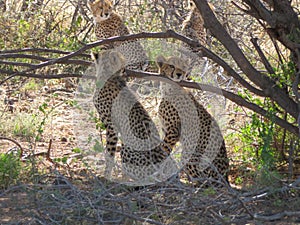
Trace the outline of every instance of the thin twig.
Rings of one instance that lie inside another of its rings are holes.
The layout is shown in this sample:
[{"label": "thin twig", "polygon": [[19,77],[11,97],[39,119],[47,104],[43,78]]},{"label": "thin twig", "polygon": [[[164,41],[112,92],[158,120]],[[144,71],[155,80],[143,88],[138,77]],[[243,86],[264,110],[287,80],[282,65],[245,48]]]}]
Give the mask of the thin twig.
[{"label": "thin twig", "polygon": [[300,216],[300,211],[285,211],[280,213],[279,213],[268,216],[258,215],[260,214],[254,214],[254,218],[258,220],[265,221],[272,221],[282,219],[284,217],[289,217]]},{"label": "thin twig", "polygon": [[[298,88],[300,81],[300,72],[299,70],[296,74],[295,79],[293,83],[292,88],[293,92],[296,97],[299,111],[300,111],[300,91],[299,93]],[[297,122],[299,130],[299,136],[300,134],[300,112],[297,118]]]},{"label": "thin twig", "polygon": [[12,142],[19,147],[20,151],[20,159],[23,155],[23,149],[21,145],[16,141],[13,139],[6,137],[0,136],[0,140],[6,140]]},{"label": "thin twig", "polygon": [[47,160],[54,164],[55,162],[51,159],[50,155],[52,143],[52,139],[50,139],[47,152],[46,157]]},{"label": "thin twig", "polygon": [[260,57],[262,61],[262,62],[267,70],[269,74],[273,74],[275,73],[272,67],[269,62],[265,56],[263,52],[259,46],[257,41],[259,40],[256,38],[251,38],[251,41],[256,50]]},{"label": "thin twig", "polygon": [[79,74],[71,73],[53,74],[36,74],[32,73],[18,72],[14,72],[0,69],[0,73],[13,74],[11,73],[18,75],[16,76],[27,77],[33,78],[46,79],[58,79],[71,77],[78,78],[84,77],[84,79],[95,79],[95,76]]}]

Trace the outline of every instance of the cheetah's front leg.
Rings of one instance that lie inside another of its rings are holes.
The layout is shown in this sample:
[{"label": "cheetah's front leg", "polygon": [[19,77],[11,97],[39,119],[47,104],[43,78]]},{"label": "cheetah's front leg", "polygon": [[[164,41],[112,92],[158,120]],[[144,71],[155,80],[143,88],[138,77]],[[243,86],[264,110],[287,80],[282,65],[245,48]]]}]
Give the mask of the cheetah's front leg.
[{"label": "cheetah's front leg", "polygon": [[105,159],[106,163],[105,172],[105,177],[110,178],[111,176],[112,170],[115,164],[114,160],[116,151],[118,138],[117,134],[111,126],[108,126],[106,129],[106,146]]},{"label": "cheetah's front leg", "polygon": [[160,120],[164,134],[164,137],[162,145],[163,150],[169,154],[173,149],[177,142],[179,141],[181,129],[181,122],[179,116],[179,115],[176,109],[171,103],[164,99],[162,99],[161,103],[160,103],[158,112],[160,117]]}]

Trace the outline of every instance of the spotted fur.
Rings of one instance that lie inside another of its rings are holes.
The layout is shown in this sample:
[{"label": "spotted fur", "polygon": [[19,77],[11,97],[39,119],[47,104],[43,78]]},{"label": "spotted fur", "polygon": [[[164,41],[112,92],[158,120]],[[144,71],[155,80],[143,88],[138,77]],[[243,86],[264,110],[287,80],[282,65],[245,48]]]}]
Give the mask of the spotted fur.
[{"label": "spotted fur", "polygon": [[[97,0],[93,1],[89,0],[89,6],[92,13],[94,19],[95,29],[95,33],[96,37],[100,40],[116,36],[122,36],[130,34],[129,28],[124,24],[124,20],[122,18],[114,9],[113,3],[109,0]],[[102,49],[114,49],[118,51],[122,54],[125,59],[125,64],[127,69],[141,70],[145,70],[148,65],[148,58],[141,44],[138,40],[130,40],[128,41],[120,42],[116,42],[103,46],[102,45]]]},{"label": "spotted fur", "polygon": [[[227,171],[228,173],[229,163],[225,143],[222,134],[216,121],[198,101],[194,97],[192,94],[180,87],[168,84],[161,84],[162,94],[162,99],[159,108],[159,113],[164,132],[165,133],[164,142],[169,145],[169,148],[173,149],[178,141],[188,139],[192,137],[197,136],[196,146],[192,152],[188,152],[190,147],[187,145],[184,153],[188,160],[183,159],[186,163],[184,169],[191,178],[199,178],[208,177],[216,179],[223,177],[228,183]],[[172,57],[166,58],[160,55],[157,59],[157,64],[159,68],[159,73],[175,81],[185,80],[187,75],[188,63],[185,59],[185,61],[178,57]],[[197,119],[193,118],[189,122],[189,128],[198,120],[198,129],[197,134],[194,134],[188,131],[186,137],[182,137],[183,127],[182,118],[179,114],[180,106],[188,108],[192,114],[194,108],[196,109]],[[192,103],[188,107],[185,103],[186,100],[181,100],[178,95],[182,95],[183,92],[188,95]],[[207,158],[213,158],[212,162],[208,164],[203,162],[206,156],[210,156]],[[175,105],[169,100],[170,96],[177,101],[182,101]]]},{"label": "spotted fur", "polygon": [[122,141],[121,153],[122,163],[125,173],[134,179],[147,179],[159,170],[164,170],[165,165],[161,166],[164,161],[169,162],[169,167],[175,171],[174,165],[167,159],[169,155],[164,149],[164,145],[161,140],[157,128],[147,112],[140,103],[136,97],[127,86],[125,81],[122,75],[125,67],[125,61],[121,53],[114,51],[106,50],[97,55],[93,55],[96,67],[97,77],[96,89],[94,94],[93,101],[99,115],[100,119],[103,123],[106,129],[106,155],[107,165],[105,175],[110,176],[114,162],[118,137],[119,133]]}]

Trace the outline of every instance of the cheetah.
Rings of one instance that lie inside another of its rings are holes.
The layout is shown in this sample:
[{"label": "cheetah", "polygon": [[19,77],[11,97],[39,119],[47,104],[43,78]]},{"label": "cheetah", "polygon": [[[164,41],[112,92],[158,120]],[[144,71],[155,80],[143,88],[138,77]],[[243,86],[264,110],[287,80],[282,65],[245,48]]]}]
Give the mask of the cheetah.
[{"label": "cheetah", "polygon": [[[114,9],[113,3],[109,0],[95,0],[93,1],[89,0],[88,3],[94,19],[96,37],[101,40],[111,37],[118,36],[122,36],[130,34],[130,30],[124,23],[122,18]],[[115,42],[111,44],[103,46],[102,49],[115,49],[121,53],[124,57],[126,61],[126,68],[136,70],[146,70],[149,64],[147,55],[143,48],[141,44],[138,40],[131,40],[120,43],[121,42]]]},{"label": "cheetah", "polygon": [[[196,41],[199,41],[200,44],[205,46],[210,44],[210,41],[208,37],[208,33],[204,23],[203,17],[193,1],[191,0],[189,1],[190,7],[190,12],[189,14],[183,23],[182,32],[183,35]],[[182,52],[189,57],[187,58],[193,58],[193,62],[195,67],[198,63],[207,74],[213,74],[215,82],[218,83],[227,83],[227,81],[233,80],[225,74],[224,68],[219,65],[211,60],[206,58],[207,57],[202,57],[202,55],[198,48],[192,47],[185,43],[182,46],[184,47]],[[208,3],[213,12],[216,10],[212,4]],[[190,51],[197,54],[196,58]]]},{"label": "cheetah", "polygon": [[[191,179],[208,178],[212,178],[216,180],[222,176],[226,182],[228,182],[228,178],[227,174],[229,165],[225,143],[219,127],[215,120],[207,111],[195,98],[190,92],[178,86],[166,83],[161,84],[162,98],[159,107],[158,113],[162,124],[163,130],[165,134],[164,141],[169,147],[173,149],[178,141],[184,140],[183,134],[183,118],[178,111],[187,106],[191,113],[194,106],[196,109],[198,120],[198,134],[195,148],[191,151],[187,148],[191,147],[187,145],[185,151],[189,153],[184,156],[189,158],[184,166],[184,170]],[[183,60],[179,57],[173,56],[166,58],[162,56],[158,56],[156,61],[160,74],[169,78],[175,81],[178,81],[186,79],[187,71],[189,69],[188,62]],[[185,92],[190,97],[192,104],[188,106],[184,105],[185,103],[179,98],[179,94]],[[188,135],[186,138],[194,137],[196,135],[188,131]],[[212,162],[202,162],[206,159],[213,159]],[[175,95],[175,101],[180,102],[175,105],[172,101]],[[196,120],[192,118],[191,124]]]},{"label": "cheetah", "polygon": [[161,140],[157,128],[147,112],[140,103],[137,98],[130,89],[126,86],[126,82],[122,76],[125,66],[125,60],[121,53],[109,50],[105,50],[98,54],[92,54],[96,67],[97,78],[96,87],[93,98],[93,102],[98,114],[106,129],[106,152],[105,157],[106,161],[105,176],[109,177],[113,168],[117,142],[119,133],[122,141],[121,151],[120,153],[122,162],[122,166],[126,174],[132,178],[141,181],[142,178],[146,182],[149,177],[158,175],[158,179],[165,179],[164,176],[172,175],[177,170],[176,166],[172,161]]},{"label": "cheetah", "polygon": [[182,30],[183,35],[190,38],[194,40],[197,40],[201,43],[199,44],[205,45],[206,43],[207,35],[206,30],[204,26],[204,22],[203,18],[195,4],[191,1],[190,2],[190,12],[186,19],[184,20]]},{"label": "cheetah", "polygon": [[[182,30],[181,31],[183,35],[195,41],[200,41],[198,42],[202,45],[206,45],[207,39],[207,34],[206,29],[204,25],[204,21],[202,16],[200,12],[193,1],[189,0],[188,2],[189,6],[189,13],[187,17],[183,22]],[[188,58],[186,59],[193,58],[191,67],[195,66],[200,65],[202,66],[204,71],[207,65],[208,61],[206,57],[203,57],[200,49],[196,47],[192,47],[186,43],[182,43],[181,48],[181,52]],[[195,53],[197,54],[192,54]]]}]

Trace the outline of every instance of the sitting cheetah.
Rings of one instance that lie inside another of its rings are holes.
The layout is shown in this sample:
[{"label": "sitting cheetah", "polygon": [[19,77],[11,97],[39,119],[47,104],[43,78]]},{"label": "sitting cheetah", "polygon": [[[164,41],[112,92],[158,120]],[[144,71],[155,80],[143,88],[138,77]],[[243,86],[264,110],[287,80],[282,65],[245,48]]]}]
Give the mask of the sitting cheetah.
[{"label": "sitting cheetah", "polygon": [[[227,171],[228,173],[229,163],[224,140],[216,121],[194,97],[192,94],[179,86],[164,83],[161,84],[162,94],[162,99],[159,108],[159,114],[165,135],[164,142],[169,145],[170,148],[174,148],[177,142],[183,140],[188,139],[196,135],[188,131],[187,132],[186,137],[182,137],[183,133],[183,129],[189,129],[190,124],[188,128],[183,128],[183,119],[188,119],[181,116],[180,113],[181,108],[186,107],[193,113],[193,107],[196,108],[199,125],[198,129],[198,133],[196,146],[191,153],[189,149],[188,143],[185,150],[183,147],[183,154],[189,158],[186,163],[184,169],[191,178],[210,177],[210,178],[219,179],[221,174],[228,183]],[[166,58],[160,55],[157,59],[157,66],[158,64],[160,74],[168,77],[175,81],[186,79],[187,70],[189,69],[187,61],[183,61],[178,57],[172,57]],[[192,102],[192,104],[188,106],[180,99],[179,93],[183,93],[183,91],[188,94]],[[194,123],[195,119],[191,118],[191,124]],[[208,159],[207,163],[204,159]]]},{"label": "sitting cheetah", "polygon": [[[119,14],[114,11],[113,3],[109,0],[89,0],[88,3],[92,13],[94,20],[96,37],[101,40],[111,37],[118,36],[122,36],[130,34],[129,28],[125,25],[123,20]],[[120,43],[121,42],[115,42],[111,44],[101,47],[104,49],[111,49],[116,48],[124,57],[126,61],[126,69],[145,70],[148,65],[148,58],[142,46],[138,40],[131,40]]]},{"label": "sitting cheetah", "polygon": [[[164,145],[161,140],[157,128],[146,111],[134,95],[126,85],[126,83],[122,75],[125,65],[124,57],[118,52],[109,50],[105,50],[98,55],[92,55],[96,65],[97,76],[96,89],[94,94],[93,101],[101,120],[104,124],[106,128],[106,155],[107,165],[105,175],[110,177],[114,160],[118,138],[118,132],[122,141],[121,153],[122,165],[125,173],[134,179],[146,179],[159,171],[165,173],[158,177],[168,176],[166,168],[169,172],[172,167],[171,175],[177,170],[169,159],[169,154],[164,149]],[[167,166],[163,163],[169,163]]]},{"label": "sitting cheetah", "polygon": [[191,1],[190,2],[190,12],[188,16],[183,23],[182,33],[187,37],[188,37],[194,40],[197,40],[201,43],[199,44],[205,45],[206,43],[206,39],[207,35],[206,30],[204,26],[204,21],[198,9],[195,4]]}]

